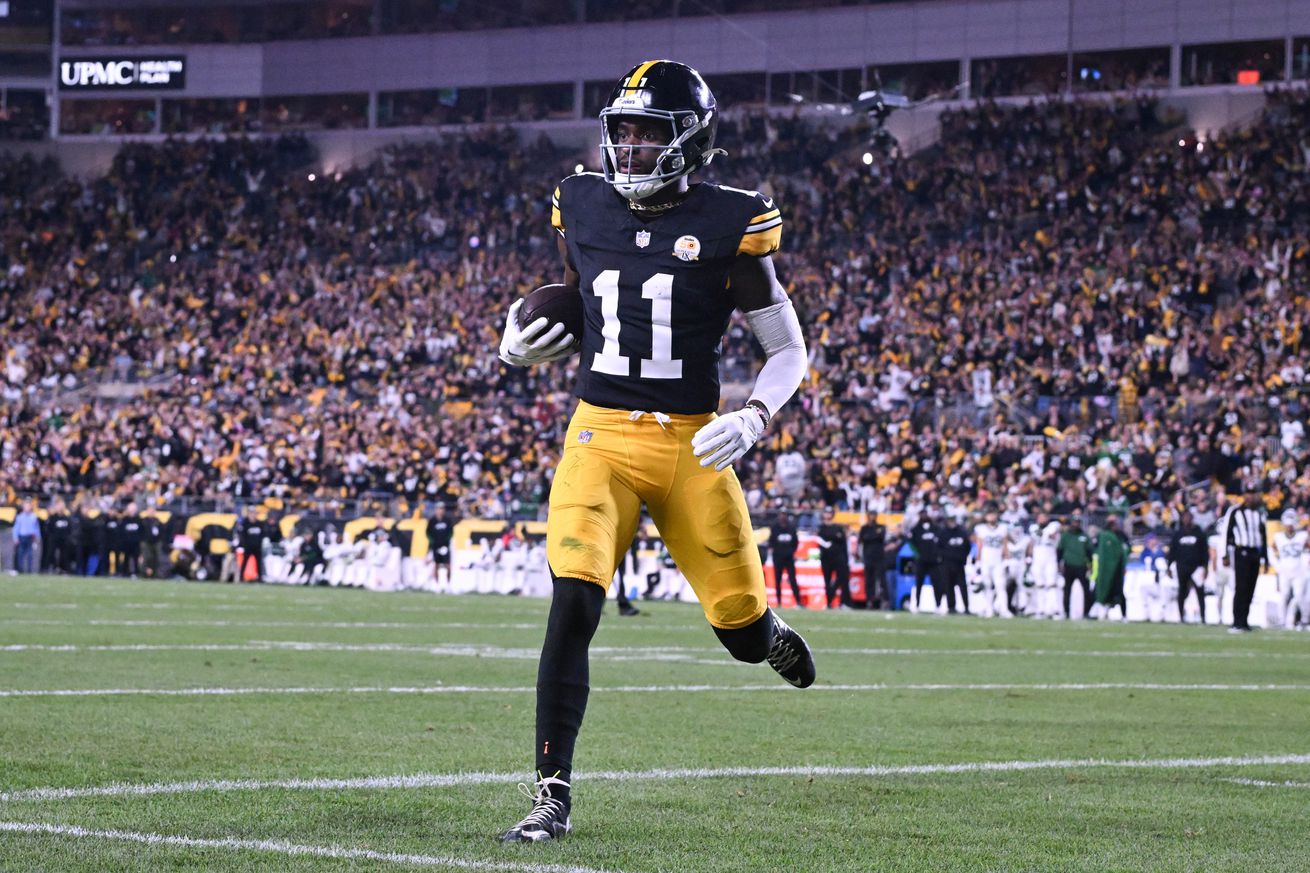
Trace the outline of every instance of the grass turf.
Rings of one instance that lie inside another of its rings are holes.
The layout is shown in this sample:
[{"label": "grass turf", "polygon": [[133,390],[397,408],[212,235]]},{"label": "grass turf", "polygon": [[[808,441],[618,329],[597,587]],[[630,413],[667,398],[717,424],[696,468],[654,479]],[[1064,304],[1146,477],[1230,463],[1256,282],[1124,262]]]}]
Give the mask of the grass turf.
[{"label": "grass turf", "polygon": [[[538,865],[609,871],[1310,870],[1303,837],[1310,775],[1310,635],[1274,631],[1233,638],[1217,628],[989,620],[849,612],[788,614],[816,650],[821,685],[804,692],[786,687],[767,667],[736,664],[721,651],[695,606],[644,603],[642,616],[620,620],[611,603],[594,644],[591,703],[578,750],[573,835],[556,846],[500,846],[493,837],[527,811],[513,784],[531,765],[533,686],[546,601],[164,582],[6,577],[0,580],[0,691],[94,689],[242,689],[256,693],[217,695],[0,696],[0,822],[405,853],[485,869],[526,870]],[[149,845],[103,837],[0,832],[0,870],[403,870],[405,862],[291,855],[271,847]],[[156,794],[32,798],[25,789],[230,779],[259,781],[492,773],[445,786],[300,788],[269,786]],[[1070,764],[1022,770],[853,774],[632,774],[667,769],[858,768],[1015,761],[1148,760],[1305,755],[1307,763],[1129,767]],[[1237,783],[1233,778],[1300,784],[1274,787]],[[1037,687],[1072,684],[1133,686],[1089,689]],[[1193,684],[1284,687],[1182,689]]]}]

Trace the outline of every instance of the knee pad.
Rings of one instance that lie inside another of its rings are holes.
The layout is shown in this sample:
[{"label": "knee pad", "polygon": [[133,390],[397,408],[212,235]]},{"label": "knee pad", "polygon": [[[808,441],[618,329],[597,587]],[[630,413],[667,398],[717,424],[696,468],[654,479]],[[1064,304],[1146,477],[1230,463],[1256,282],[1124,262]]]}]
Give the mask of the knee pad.
[{"label": "knee pad", "polygon": [[735,659],[749,663],[760,663],[766,659],[773,642],[774,632],[774,619],[771,611],[766,611],[764,615],[745,627],[734,629],[713,628],[718,639]]}]

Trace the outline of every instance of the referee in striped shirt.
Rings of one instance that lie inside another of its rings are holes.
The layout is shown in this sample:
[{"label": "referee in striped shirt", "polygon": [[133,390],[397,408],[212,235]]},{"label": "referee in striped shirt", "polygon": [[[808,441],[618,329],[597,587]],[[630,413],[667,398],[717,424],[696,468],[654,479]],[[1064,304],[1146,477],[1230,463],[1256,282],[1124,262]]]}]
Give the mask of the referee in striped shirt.
[{"label": "referee in striped shirt", "polygon": [[1230,632],[1247,632],[1251,630],[1248,617],[1261,565],[1266,555],[1266,514],[1257,491],[1248,490],[1243,505],[1231,507],[1224,519],[1221,529],[1234,572],[1233,624]]}]

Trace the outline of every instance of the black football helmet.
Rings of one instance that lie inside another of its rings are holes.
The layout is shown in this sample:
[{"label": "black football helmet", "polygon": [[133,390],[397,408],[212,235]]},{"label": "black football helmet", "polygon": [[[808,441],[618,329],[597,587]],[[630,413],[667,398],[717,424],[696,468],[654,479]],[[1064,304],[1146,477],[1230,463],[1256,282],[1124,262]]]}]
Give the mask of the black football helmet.
[{"label": "black football helmet", "polygon": [[[644,199],[680,178],[708,165],[714,156],[725,152],[713,147],[718,121],[716,100],[700,73],[686,65],[668,60],[654,60],[638,64],[620,79],[600,113],[602,123],[601,160],[604,177],[621,195],[630,200]],[[670,125],[670,137],[667,145],[621,146],[615,144],[615,127],[623,117],[642,117]],[[661,149],[653,171],[648,174],[619,173],[620,162],[617,152],[620,148],[652,148]]]}]

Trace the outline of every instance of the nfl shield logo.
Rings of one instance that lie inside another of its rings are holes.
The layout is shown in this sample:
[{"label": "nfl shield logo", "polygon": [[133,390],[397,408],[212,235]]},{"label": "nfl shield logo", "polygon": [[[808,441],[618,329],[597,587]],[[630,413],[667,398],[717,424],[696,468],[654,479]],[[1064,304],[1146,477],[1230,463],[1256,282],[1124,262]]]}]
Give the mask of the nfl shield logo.
[{"label": "nfl shield logo", "polygon": [[578,442],[584,444],[590,442],[593,436],[593,432],[589,430],[582,430],[578,436]]},{"label": "nfl shield logo", "polygon": [[650,242],[651,236],[650,231],[643,230],[636,232],[635,243],[638,248],[647,248]]}]

